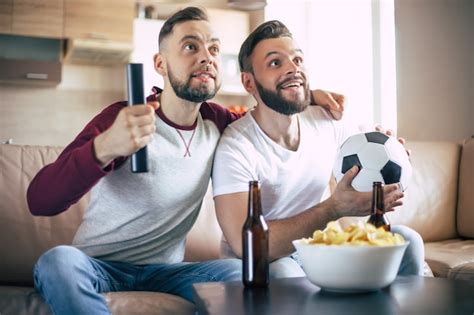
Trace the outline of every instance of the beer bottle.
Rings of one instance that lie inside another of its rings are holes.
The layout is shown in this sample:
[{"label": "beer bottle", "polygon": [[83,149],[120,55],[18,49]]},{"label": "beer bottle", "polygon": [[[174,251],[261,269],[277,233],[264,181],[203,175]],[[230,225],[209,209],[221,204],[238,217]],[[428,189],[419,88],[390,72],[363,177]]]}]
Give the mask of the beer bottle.
[{"label": "beer bottle", "polygon": [[372,212],[367,222],[373,224],[376,228],[383,227],[386,231],[390,231],[390,224],[385,212],[384,204],[383,187],[381,182],[373,182],[372,205]]},{"label": "beer bottle", "polygon": [[246,287],[267,287],[269,283],[269,234],[268,227],[264,219],[262,212],[260,190],[260,186],[259,181],[250,181],[249,184],[248,211],[248,215],[242,230],[242,242],[243,282]]}]

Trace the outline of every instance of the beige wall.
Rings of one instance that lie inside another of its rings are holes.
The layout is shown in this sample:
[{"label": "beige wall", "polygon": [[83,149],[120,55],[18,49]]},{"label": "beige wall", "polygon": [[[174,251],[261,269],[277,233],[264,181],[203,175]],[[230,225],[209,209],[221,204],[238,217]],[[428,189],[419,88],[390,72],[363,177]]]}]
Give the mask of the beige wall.
[{"label": "beige wall", "polygon": [[398,134],[412,140],[460,140],[474,135],[474,1],[468,0],[395,0],[395,12],[397,55]]},{"label": "beige wall", "polygon": [[13,143],[20,144],[45,145],[56,145],[63,146],[69,143],[82,129],[88,121],[107,105],[115,101],[124,99],[125,83],[125,74],[121,67],[116,68],[89,66],[64,65],[63,70],[63,81],[56,87],[38,87],[0,84],[0,143],[13,138]]}]

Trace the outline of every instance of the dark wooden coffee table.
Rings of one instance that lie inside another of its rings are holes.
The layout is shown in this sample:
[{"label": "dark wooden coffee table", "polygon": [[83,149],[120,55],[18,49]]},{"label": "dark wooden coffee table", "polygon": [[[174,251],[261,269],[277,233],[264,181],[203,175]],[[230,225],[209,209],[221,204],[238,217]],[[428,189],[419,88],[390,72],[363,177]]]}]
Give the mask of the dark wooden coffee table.
[{"label": "dark wooden coffee table", "polygon": [[272,279],[269,289],[244,289],[242,282],[224,282],[194,284],[193,288],[198,314],[253,314],[257,315],[268,314],[297,315],[312,314],[373,314],[390,315],[394,314],[427,315],[474,315],[474,282],[414,276],[400,276],[388,287],[373,293],[345,294],[327,292],[312,284],[305,277],[299,278]]}]

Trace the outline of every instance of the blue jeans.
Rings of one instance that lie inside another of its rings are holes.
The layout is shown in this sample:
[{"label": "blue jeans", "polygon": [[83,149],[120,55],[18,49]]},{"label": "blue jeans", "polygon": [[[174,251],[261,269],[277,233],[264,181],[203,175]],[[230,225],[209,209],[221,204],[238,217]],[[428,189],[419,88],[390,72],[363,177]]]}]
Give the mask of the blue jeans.
[{"label": "blue jeans", "polygon": [[241,280],[242,262],[237,259],[227,259],[193,263],[134,265],[128,263],[105,261],[89,257],[77,248],[70,246],[58,246],[48,251],[42,255],[35,266],[34,273],[35,287],[50,306],[54,314],[110,314],[104,296],[100,293],[118,291],[149,291],[169,293],[180,296],[192,302],[192,284],[200,282],[225,281]]},{"label": "blue jeans", "polygon": [[[408,227],[400,225],[395,225],[391,227],[391,232],[400,234],[410,243],[405,252],[397,275],[418,275],[422,276],[424,272],[424,245],[421,236],[414,230]],[[275,261],[270,264],[270,278],[296,277],[306,276],[299,261],[297,253],[294,253],[293,255],[281,258]]]}]

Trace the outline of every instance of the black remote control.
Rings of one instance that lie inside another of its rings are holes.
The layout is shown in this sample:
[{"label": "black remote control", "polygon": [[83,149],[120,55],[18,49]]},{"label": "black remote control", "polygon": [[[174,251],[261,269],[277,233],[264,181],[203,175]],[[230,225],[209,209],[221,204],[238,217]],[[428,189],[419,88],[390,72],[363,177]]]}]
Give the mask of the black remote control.
[{"label": "black remote control", "polygon": [[[127,67],[127,82],[128,102],[128,106],[131,106],[139,104],[145,104],[144,88],[143,79],[143,64],[137,63],[130,63]],[[134,173],[148,172],[148,168],[147,147],[145,146],[139,150],[131,156],[131,171]]]}]

